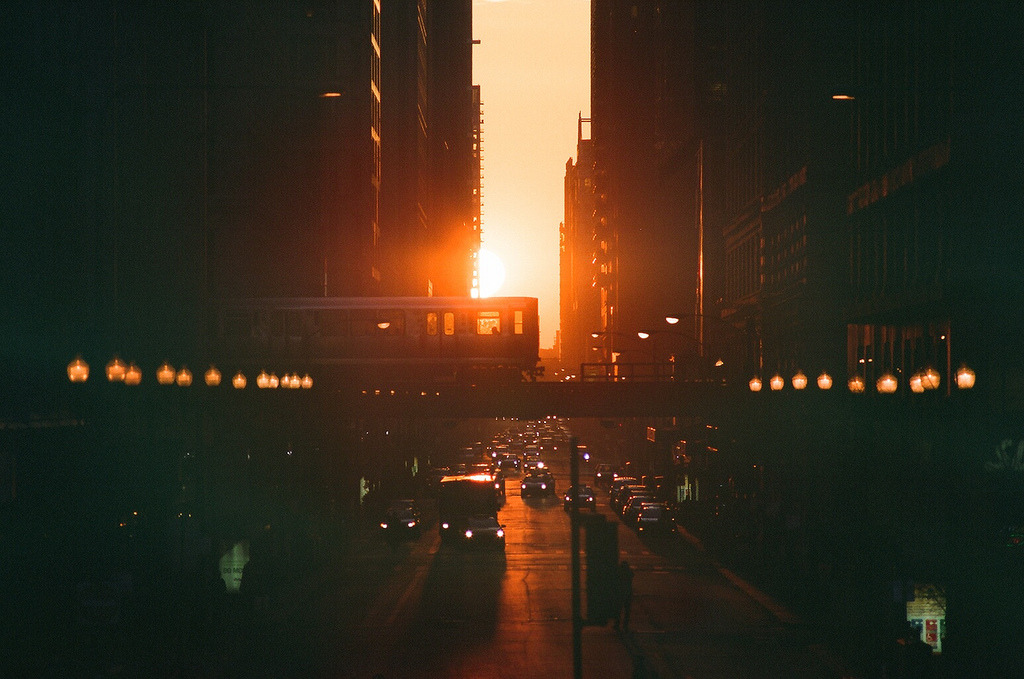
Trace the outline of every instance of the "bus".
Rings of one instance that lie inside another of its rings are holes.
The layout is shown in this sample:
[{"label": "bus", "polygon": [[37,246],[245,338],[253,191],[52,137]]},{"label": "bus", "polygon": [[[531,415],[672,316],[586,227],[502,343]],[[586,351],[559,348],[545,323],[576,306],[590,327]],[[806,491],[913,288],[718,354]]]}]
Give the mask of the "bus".
[{"label": "bus", "polygon": [[444,476],[439,482],[437,503],[438,509],[438,524],[442,541],[449,541],[458,536],[469,516],[482,515],[496,517],[504,498],[504,479],[496,475],[488,473],[476,473],[472,474]]}]

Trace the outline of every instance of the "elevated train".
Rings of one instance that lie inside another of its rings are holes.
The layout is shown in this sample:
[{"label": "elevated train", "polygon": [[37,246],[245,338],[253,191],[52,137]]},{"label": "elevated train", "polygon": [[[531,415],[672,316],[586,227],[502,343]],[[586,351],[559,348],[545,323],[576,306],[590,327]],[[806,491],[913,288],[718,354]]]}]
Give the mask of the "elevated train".
[{"label": "elevated train", "polygon": [[211,332],[214,351],[223,363],[251,369],[314,371],[366,384],[423,381],[450,381],[467,382],[534,379],[540,374],[538,308],[537,298],[519,297],[464,298],[460,297],[327,297],[319,298],[259,298],[220,300],[214,307]]}]

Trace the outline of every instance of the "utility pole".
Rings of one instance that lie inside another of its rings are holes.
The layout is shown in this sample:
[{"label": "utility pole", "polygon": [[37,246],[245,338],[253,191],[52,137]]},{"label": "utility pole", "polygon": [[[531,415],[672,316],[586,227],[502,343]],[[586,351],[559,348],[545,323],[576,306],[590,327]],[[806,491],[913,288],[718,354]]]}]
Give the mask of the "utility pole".
[{"label": "utility pole", "polygon": [[698,240],[698,256],[696,301],[697,339],[699,346],[700,357],[704,357],[704,330],[703,326],[704,312],[703,298],[704,290],[704,228],[703,215],[704,197],[703,184],[704,164],[703,137],[699,140],[698,155],[698,176],[697,189],[698,193],[697,208]]},{"label": "utility pole", "polygon": [[579,525],[580,521],[578,501],[579,493],[579,473],[578,440],[574,435],[570,440],[570,469],[571,499],[570,512],[571,542],[571,606],[572,628],[573,664],[573,679],[582,679],[582,626],[583,622],[581,614],[581,570]]}]

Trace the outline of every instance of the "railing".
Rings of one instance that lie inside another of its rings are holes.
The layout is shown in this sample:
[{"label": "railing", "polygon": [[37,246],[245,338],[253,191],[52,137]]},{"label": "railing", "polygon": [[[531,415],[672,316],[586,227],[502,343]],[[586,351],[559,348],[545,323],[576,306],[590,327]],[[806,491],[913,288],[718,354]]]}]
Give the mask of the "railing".
[{"label": "railing", "polygon": [[619,362],[612,363],[581,363],[581,382],[601,382],[634,381],[655,382],[674,381],[683,377],[677,373],[677,364],[672,362],[623,363]]}]

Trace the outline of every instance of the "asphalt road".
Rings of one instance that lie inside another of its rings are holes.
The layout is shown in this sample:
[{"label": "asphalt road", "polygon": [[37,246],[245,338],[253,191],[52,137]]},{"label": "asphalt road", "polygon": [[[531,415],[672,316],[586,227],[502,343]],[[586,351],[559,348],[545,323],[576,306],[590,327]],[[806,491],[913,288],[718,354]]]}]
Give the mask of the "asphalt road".
[{"label": "asphalt road", "polygon": [[[560,451],[547,459],[554,472],[559,495],[550,499],[521,498],[515,476],[507,482],[507,501],[498,516],[506,531],[506,552],[467,552],[442,546],[432,522],[419,538],[395,545],[367,532],[334,566],[299,580],[269,611],[239,613],[217,669],[204,676],[384,678],[549,678],[573,676],[569,516],[562,508],[561,493],[568,485],[568,453]],[[632,677],[685,678],[694,677],[809,678],[847,676],[818,643],[815,633],[782,607],[716,563],[681,532],[648,542],[620,523],[618,529],[620,556],[629,560],[635,572],[631,627],[617,632],[609,625],[584,627],[582,643],[583,676],[597,678]],[[593,457],[581,470],[582,479],[589,481],[592,468],[606,454],[600,442],[589,442]],[[616,522],[607,505],[607,493],[598,492],[598,510]]]}]

